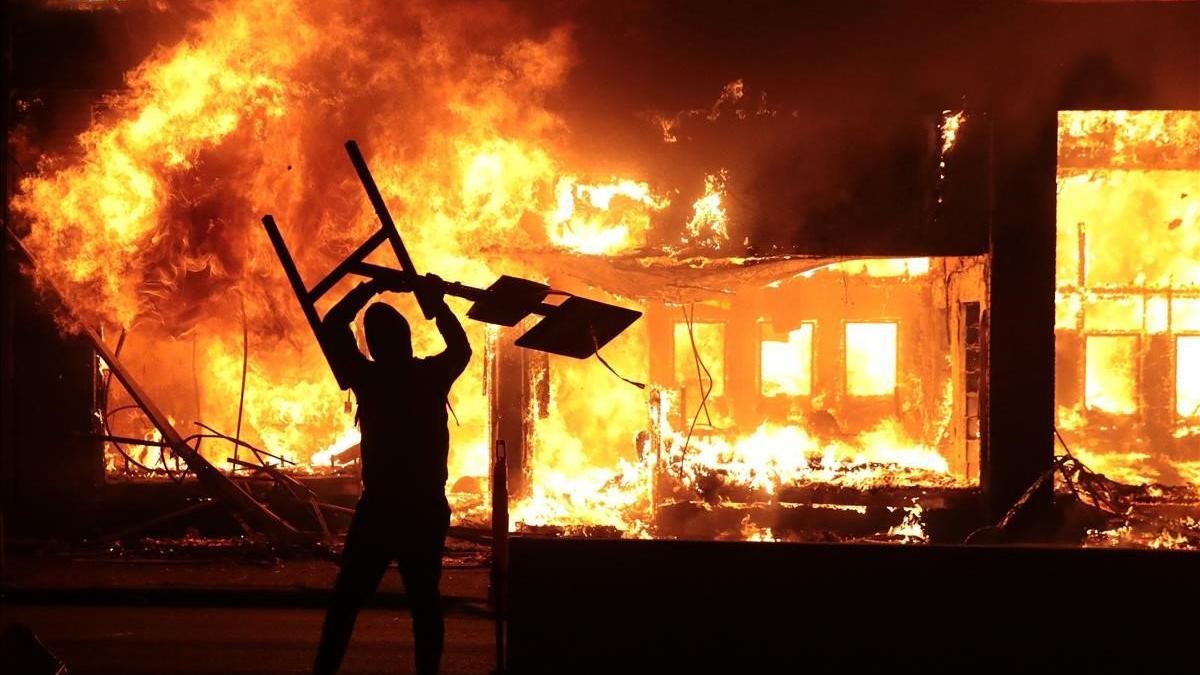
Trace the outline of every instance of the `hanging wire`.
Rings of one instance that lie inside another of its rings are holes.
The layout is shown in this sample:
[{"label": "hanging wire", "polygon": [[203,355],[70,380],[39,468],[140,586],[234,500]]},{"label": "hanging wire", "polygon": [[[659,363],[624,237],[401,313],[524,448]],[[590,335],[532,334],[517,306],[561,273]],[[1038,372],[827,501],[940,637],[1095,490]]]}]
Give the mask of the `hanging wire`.
[{"label": "hanging wire", "polygon": [[239,399],[236,426],[233,457],[235,462],[231,470],[232,474],[237,472],[238,466],[236,462],[239,458],[240,440],[241,435],[248,364],[248,330],[244,298],[244,294],[240,294],[240,299],[243,345],[243,358]]},{"label": "hanging wire", "polygon": [[1067,489],[1079,501],[1113,517],[1122,519],[1128,524],[1144,525],[1176,533],[1184,537],[1193,545],[1200,545],[1200,529],[1187,521],[1139,513],[1135,509],[1138,503],[1152,501],[1151,486],[1137,486],[1122,484],[1092,470],[1074,455],[1056,427],[1054,433],[1064,453],[1056,456],[1050,468],[1041,474],[1024,492],[995,526],[984,527],[968,536],[966,542],[970,543],[979,535],[989,530],[1002,532],[1008,528],[1019,514],[1044,485],[1058,475]]},{"label": "hanging wire", "polygon": [[[109,437],[113,436],[110,420],[111,415],[127,410],[141,408],[136,404],[127,404],[110,409],[109,405],[113,374],[110,363],[105,379],[101,398],[100,417],[102,432]],[[170,476],[169,469],[149,466],[134,458],[122,443],[110,439],[109,442],[115,451],[121,455],[125,462],[125,472],[129,473],[131,465],[145,472],[152,474],[164,474]],[[119,357],[125,343],[127,331],[122,328],[114,352],[114,358]],[[160,449],[160,460],[162,454]]]},{"label": "hanging wire", "polygon": [[[709,393],[713,387],[714,381],[709,371],[701,358],[695,338],[695,307],[692,303],[690,318],[685,307],[684,311],[685,321],[697,371],[697,378],[703,394],[700,406],[704,413],[707,425],[712,427],[712,420],[706,404]],[[701,370],[708,379],[708,391],[705,391],[705,386],[701,374]]]},{"label": "hanging wire", "polygon": [[600,346],[593,327],[589,321],[588,325],[589,333],[593,342],[594,354],[601,364],[605,366],[611,373],[623,381],[640,389],[645,389],[647,384],[633,380],[622,375],[611,365],[604,358],[600,353]]},{"label": "hanging wire", "polygon": [[[684,459],[690,446],[690,442],[700,415],[703,410],[709,426],[713,425],[707,409],[707,401],[713,389],[714,381],[709,370],[703,362],[695,340],[694,327],[694,319],[695,309],[693,303],[691,316],[687,313],[687,308],[683,307],[683,313],[697,370],[697,376],[702,395],[700,403],[691,421],[681,453],[680,462],[680,475],[682,476],[684,469]],[[701,372],[708,378],[708,384],[706,388]]]},{"label": "hanging wire", "polygon": [[260,463],[264,463],[263,456],[276,460],[284,464],[295,465],[295,462],[286,458],[261,449],[245,441],[240,440],[218,431],[212,427],[205,424],[203,422],[195,421],[195,425],[209,432],[209,434],[195,434],[187,438],[219,438],[236,444],[249,450],[255,454]]}]

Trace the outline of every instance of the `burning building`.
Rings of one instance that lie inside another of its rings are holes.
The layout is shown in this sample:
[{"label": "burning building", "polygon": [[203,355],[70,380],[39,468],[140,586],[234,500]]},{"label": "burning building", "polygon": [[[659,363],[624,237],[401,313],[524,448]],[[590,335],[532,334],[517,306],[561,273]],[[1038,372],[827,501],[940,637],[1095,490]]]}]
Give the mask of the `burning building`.
[{"label": "burning building", "polygon": [[[490,447],[503,438],[513,449],[514,522],[518,527],[601,528],[628,536],[654,536],[662,508],[673,514],[685,503],[714,505],[819,500],[802,488],[968,488],[979,485],[981,361],[988,274],[985,250],[967,256],[872,257],[828,246],[830,231],[812,231],[827,242],[822,256],[765,236],[752,244],[751,220],[761,209],[746,202],[752,179],[692,149],[691,165],[658,179],[644,169],[617,175],[598,162],[569,157],[565,121],[545,103],[569,72],[571,41],[561,29],[510,35],[490,47],[465,49],[466,25],[420,4],[396,11],[395,21],[427,31],[413,60],[373,54],[357,26],[264,50],[275,26],[320,21],[297,7],[236,3],[188,24],[179,44],[156,50],[129,74],[125,87],[96,101],[76,140],[46,149],[29,121],[17,141],[42,157],[17,183],[12,213],[37,264],[33,278],[63,295],[62,329],[81,321],[99,329],[177,427],[197,427],[197,453],[232,475],[243,469],[237,456],[252,445],[298,474],[354,474],[353,399],[341,394],[294,310],[253,214],[270,209],[282,215],[303,272],[312,277],[341,259],[368,232],[370,217],[346,172],[325,155],[335,146],[319,132],[332,119],[369,133],[383,191],[403,207],[402,227],[417,260],[449,277],[482,284],[495,274],[522,274],[636,307],[646,318],[591,361],[512,353],[514,331],[472,326],[472,338],[485,355],[456,388],[451,481],[462,521],[484,520]],[[647,115],[641,133],[660,147],[719,145],[752,132],[795,146],[844,123],[810,125],[737,79],[715,89],[701,107]],[[951,209],[977,185],[955,186],[946,172],[977,173],[980,154],[955,148],[970,116],[950,111],[920,116],[874,142],[895,144],[918,172],[899,206],[911,220],[962,217]],[[107,481],[166,479],[183,468],[154,425],[120,387],[104,385],[97,406]],[[395,113],[382,94],[420,82],[412,98],[452,114]],[[712,523],[695,536],[760,536],[763,526],[744,514],[733,525]],[[898,524],[912,497],[897,494],[881,533]],[[436,337],[419,332],[419,348],[436,349]],[[30,97],[27,121],[46,102]],[[747,162],[746,152],[725,154],[727,163]],[[218,444],[220,433],[250,445]],[[98,381],[112,380],[99,358]]]}]

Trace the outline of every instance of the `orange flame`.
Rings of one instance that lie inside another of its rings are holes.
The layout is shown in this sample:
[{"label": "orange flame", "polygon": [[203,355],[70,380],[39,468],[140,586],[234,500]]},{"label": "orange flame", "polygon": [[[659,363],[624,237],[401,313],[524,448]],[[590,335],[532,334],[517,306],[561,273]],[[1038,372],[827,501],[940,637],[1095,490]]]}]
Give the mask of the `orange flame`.
[{"label": "orange flame", "polygon": [[1193,332],[1200,330],[1200,211],[1200,111],[1065,111],[1059,115],[1056,328],[1061,363],[1078,364],[1058,373],[1057,424],[1072,452],[1093,469],[1121,482],[1140,484],[1155,482],[1200,484],[1192,468],[1200,428],[1195,423],[1200,366]]},{"label": "orange flame", "polygon": [[693,214],[685,229],[684,242],[701,244],[713,248],[718,248],[729,240],[728,215],[724,203],[726,196],[726,184],[729,174],[723,169],[717,173],[705,176],[705,193],[693,203]]}]

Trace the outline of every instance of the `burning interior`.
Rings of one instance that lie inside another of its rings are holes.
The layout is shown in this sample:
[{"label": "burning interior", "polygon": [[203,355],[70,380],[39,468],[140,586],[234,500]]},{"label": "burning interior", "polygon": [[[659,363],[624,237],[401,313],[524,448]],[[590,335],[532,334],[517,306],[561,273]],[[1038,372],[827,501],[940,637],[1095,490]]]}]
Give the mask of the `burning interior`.
[{"label": "burning interior", "polygon": [[[924,488],[967,488],[978,484],[978,408],[982,306],[986,306],[986,257],[958,258],[863,259],[839,262],[783,257],[778,259],[657,261],[640,270],[612,261],[646,314],[615,360],[649,385],[643,390],[624,386],[594,364],[555,357],[525,360],[524,388],[506,390],[501,378],[492,405],[520,405],[523,446],[515,484],[529,493],[513,507],[517,525],[604,526],[632,535],[775,536],[774,530],[804,530],[799,513],[790,525],[780,505],[863,505],[861,494],[886,491],[904,507]],[[614,388],[625,400],[610,408],[604,396],[579,393]],[[898,526],[904,511],[897,509],[893,526]],[[750,506],[775,506],[770,514]]]},{"label": "burning interior", "polygon": [[1183,111],[1144,111],[1122,112],[1069,111],[1060,114],[1056,295],[1056,424],[1073,450],[1100,471],[1127,483],[1197,484],[1196,418],[1198,413],[1197,329],[1197,268],[1194,234],[1200,222],[1200,113]]}]

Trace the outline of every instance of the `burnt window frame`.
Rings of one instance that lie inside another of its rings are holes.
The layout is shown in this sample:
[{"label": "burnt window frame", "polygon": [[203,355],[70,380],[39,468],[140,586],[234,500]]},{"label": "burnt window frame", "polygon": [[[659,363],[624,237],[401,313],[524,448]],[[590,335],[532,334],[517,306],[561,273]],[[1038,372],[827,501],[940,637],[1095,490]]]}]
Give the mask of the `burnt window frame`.
[{"label": "burnt window frame", "polygon": [[[1081,405],[1084,415],[1101,415],[1137,419],[1143,412],[1142,388],[1143,384],[1142,361],[1144,333],[1130,330],[1100,330],[1088,331],[1079,332],[1082,339],[1081,357],[1082,385],[1080,396]],[[1088,340],[1094,337],[1122,337],[1134,339],[1133,377],[1134,411],[1127,413],[1113,412],[1097,408],[1090,407],[1088,401]]]},{"label": "burnt window frame", "polygon": [[[900,394],[901,378],[903,320],[899,317],[880,317],[867,319],[841,319],[840,349],[841,365],[840,369],[842,394],[847,400],[868,402],[873,401],[895,401]],[[890,324],[895,326],[893,384],[890,393],[869,395],[851,393],[850,386],[848,348],[848,328],[850,324]]]},{"label": "burnt window frame", "polygon": [[1200,342],[1200,330],[1186,330],[1179,332],[1171,331],[1172,347],[1171,361],[1172,379],[1172,411],[1177,421],[1182,422],[1189,422],[1200,421],[1200,403],[1192,415],[1184,415],[1179,412],[1179,337],[1195,338]]},{"label": "burnt window frame", "polygon": [[[731,318],[727,316],[713,317],[694,317],[692,325],[709,324],[721,326],[721,387],[719,392],[711,392],[707,400],[707,405],[714,405],[719,401],[723,401],[727,393],[728,381],[727,365],[729,360],[729,341],[728,337]],[[678,409],[676,413],[680,416],[676,423],[688,426],[696,410],[691,407],[692,402],[684,394],[685,389],[679,379],[676,369],[677,354],[675,332],[677,326],[687,327],[687,321],[673,320],[671,324],[671,340],[670,364],[672,380],[672,389],[678,397]],[[703,414],[697,418],[696,429],[716,430],[721,428],[720,421],[723,417],[718,413],[712,415],[713,425],[709,425]],[[714,376],[714,388],[717,380]]]}]

